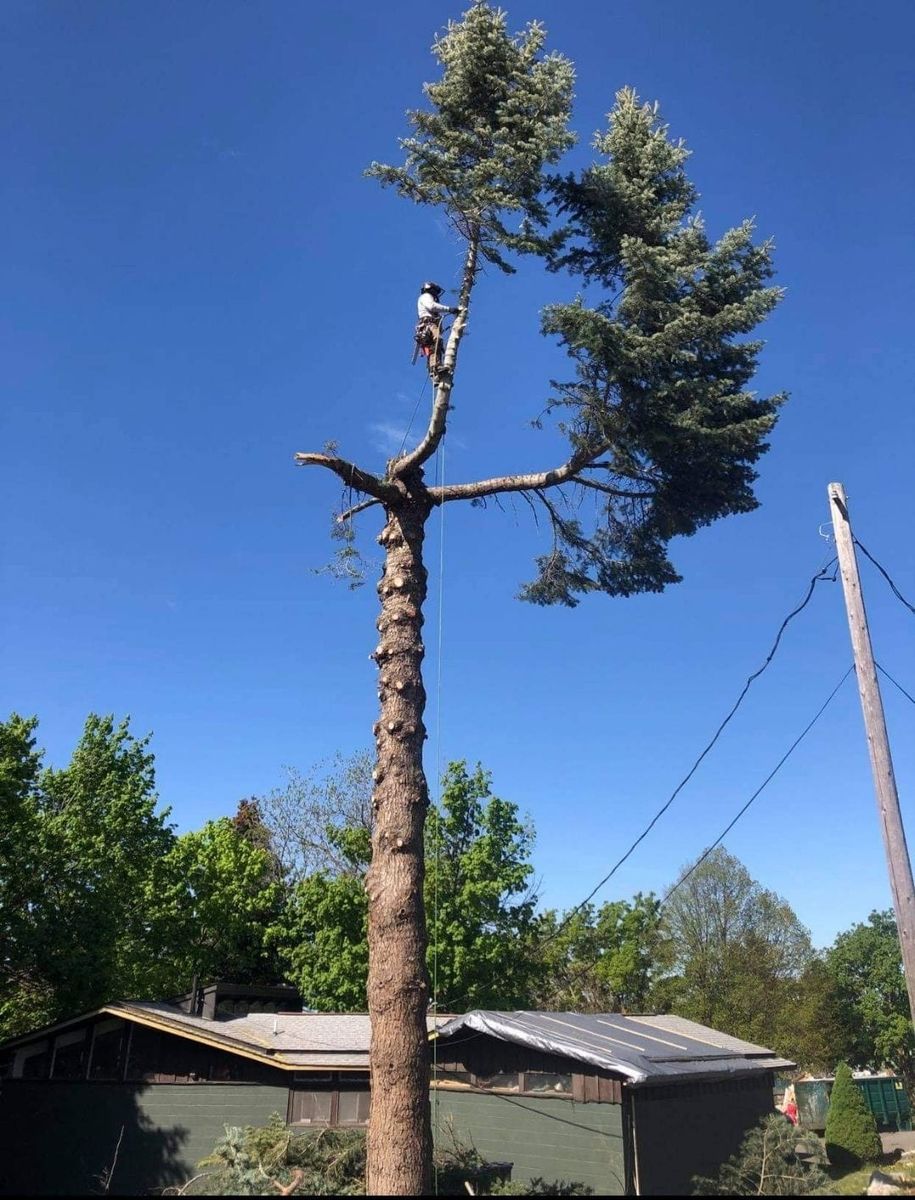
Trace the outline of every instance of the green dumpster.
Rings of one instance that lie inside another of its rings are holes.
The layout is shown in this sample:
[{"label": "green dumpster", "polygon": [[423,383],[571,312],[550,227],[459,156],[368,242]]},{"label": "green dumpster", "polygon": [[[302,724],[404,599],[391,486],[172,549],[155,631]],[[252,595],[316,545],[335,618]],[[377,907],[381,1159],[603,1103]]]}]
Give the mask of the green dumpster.
[{"label": "green dumpster", "polygon": [[[880,1130],[884,1131],[912,1130],[912,1125],[910,1102],[902,1080],[896,1076],[855,1076],[855,1082],[861,1090]],[[829,1099],[834,1079],[830,1077],[798,1081],[795,1085],[799,1127],[806,1130],[821,1132],[825,1129],[829,1106]]]},{"label": "green dumpster", "polygon": [[880,1130],[912,1130],[910,1102],[901,1079],[895,1076],[873,1076],[871,1077],[857,1077],[855,1081],[862,1091]]}]

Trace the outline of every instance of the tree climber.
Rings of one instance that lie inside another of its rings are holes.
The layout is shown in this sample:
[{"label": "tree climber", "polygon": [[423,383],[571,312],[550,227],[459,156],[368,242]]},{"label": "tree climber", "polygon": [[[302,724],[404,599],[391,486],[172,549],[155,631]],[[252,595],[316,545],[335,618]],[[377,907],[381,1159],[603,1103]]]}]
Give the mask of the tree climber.
[{"label": "tree climber", "polygon": [[418,321],[415,332],[414,363],[419,352],[428,360],[430,374],[441,366],[444,353],[444,342],[442,326],[442,319],[445,314],[458,315],[460,311],[459,307],[442,305],[439,301],[444,289],[436,283],[427,281],[422,284],[417,304]]}]

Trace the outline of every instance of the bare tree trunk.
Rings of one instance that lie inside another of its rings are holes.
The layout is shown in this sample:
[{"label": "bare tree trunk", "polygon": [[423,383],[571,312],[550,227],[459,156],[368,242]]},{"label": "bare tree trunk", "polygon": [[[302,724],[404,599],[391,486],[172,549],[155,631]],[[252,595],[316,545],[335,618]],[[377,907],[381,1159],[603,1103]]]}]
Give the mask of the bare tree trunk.
[{"label": "bare tree trunk", "polygon": [[369,952],[368,1001],[372,1029],[371,1044],[372,1105],[368,1133],[367,1193],[386,1195],[428,1195],[431,1148],[427,1019],[429,984],[425,963],[426,931],[423,897],[424,864],[423,835],[429,795],[422,764],[425,697],[421,667],[424,650],[421,633],[427,574],[422,561],[424,527],[431,508],[419,468],[402,480],[406,492],[402,504],[386,505],[387,521],[379,539],[387,554],[378,589],[381,601],[378,645],[373,656],[379,669],[380,720],[375,727],[377,754],[374,794],[373,858],[366,881],[369,904],[368,935]]}]

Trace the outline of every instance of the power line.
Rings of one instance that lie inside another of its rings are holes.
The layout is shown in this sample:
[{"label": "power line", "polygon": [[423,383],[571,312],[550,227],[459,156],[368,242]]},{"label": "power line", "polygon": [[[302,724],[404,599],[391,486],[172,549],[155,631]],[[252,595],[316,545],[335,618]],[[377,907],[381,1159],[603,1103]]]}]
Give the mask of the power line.
[{"label": "power line", "polygon": [[915,615],[915,606],[905,598],[885,568],[877,561],[860,541],[856,536],[853,540],[855,544],[876,567],[885,578],[893,592],[903,605]]},{"label": "power line", "polygon": [[695,773],[739,708],[753,683],[769,666],[777,651],[786,627],[808,604],[818,583],[824,580],[835,581],[836,574],[828,575],[829,570],[837,564],[837,559],[832,557],[811,579],[802,602],[784,618],[778,630],[772,646],[761,667],[748,677],[736,701],[690,769],[655,815],[622,856],[584,899],[569,912],[554,932],[547,936],[542,944],[552,941],[559,935],[569,922],[601,889],[628,859],[671,805]]},{"label": "power line", "polygon": [[659,907],[663,906],[674,892],[692,875],[701,864],[723,840],[778,772],[794,751],[814,726],[854,669],[853,663],[843,675],[841,679],[812,719],[792,744],[760,786],[738,812],[715,841],[710,845],[690,868],[670,889],[661,900]]},{"label": "power line", "polygon": [[911,702],[915,705],[915,698],[891,675],[880,664],[875,661],[875,664],[880,672]]}]

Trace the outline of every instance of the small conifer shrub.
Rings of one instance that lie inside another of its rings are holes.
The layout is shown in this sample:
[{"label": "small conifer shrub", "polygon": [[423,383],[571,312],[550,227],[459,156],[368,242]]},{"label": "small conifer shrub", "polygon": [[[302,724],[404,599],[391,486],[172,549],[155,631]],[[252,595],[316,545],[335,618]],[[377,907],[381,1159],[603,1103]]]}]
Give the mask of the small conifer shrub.
[{"label": "small conifer shrub", "polygon": [[855,1167],[879,1161],[882,1149],[874,1115],[868,1107],[862,1091],[855,1083],[851,1070],[847,1064],[840,1063],[836,1072],[835,1082],[832,1089],[825,1133],[826,1151],[832,1166]]},{"label": "small conifer shrub", "polygon": [[799,1131],[780,1114],[773,1114],[766,1117],[747,1133],[737,1154],[723,1164],[716,1177],[694,1177],[693,1196],[799,1196],[813,1194],[827,1194],[827,1178],[818,1165],[815,1153]]}]

